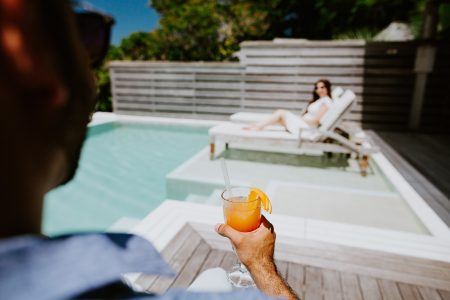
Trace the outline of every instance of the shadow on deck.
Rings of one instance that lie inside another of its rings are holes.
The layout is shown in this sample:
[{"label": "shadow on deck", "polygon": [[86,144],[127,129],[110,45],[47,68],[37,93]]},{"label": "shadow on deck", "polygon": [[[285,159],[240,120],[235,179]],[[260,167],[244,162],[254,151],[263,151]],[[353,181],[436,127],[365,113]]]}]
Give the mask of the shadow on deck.
[{"label": "shadow on deck", "polygon": [[441,218],[450,227],[450,135],[440,134],[425,134],[401,132],[369,132],[375,143],[379,146],[383,153],[409,183]]}]

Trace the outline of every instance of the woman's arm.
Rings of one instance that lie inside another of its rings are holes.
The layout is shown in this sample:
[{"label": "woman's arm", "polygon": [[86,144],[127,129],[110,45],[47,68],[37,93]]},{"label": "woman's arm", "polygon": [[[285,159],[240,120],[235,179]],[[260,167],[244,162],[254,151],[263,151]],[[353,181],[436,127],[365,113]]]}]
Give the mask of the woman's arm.
[{"label": "woman's arm", "polygon": [[328,106],[324,104],[322,104],[319,109],[317,114],[315,118],[307,119],[305,120],[310,126],[317,127],[320,125],[320,121],[321,119],[325,114],[328,110]]}]

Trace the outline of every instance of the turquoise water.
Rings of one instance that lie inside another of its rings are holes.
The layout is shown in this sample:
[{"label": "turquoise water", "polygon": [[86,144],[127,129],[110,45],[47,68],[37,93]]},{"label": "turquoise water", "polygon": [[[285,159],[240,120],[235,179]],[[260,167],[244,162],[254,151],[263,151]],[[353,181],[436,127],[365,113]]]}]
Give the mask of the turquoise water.
[{"label": "turquoise water", "polygon": [[207,129],[166,125],[156,125],[124,123],[111,123],[90,127],[86,141],[83,147],[80,163],[76,176],[71,182],[50,192],[46,197],[45,202],[43,228],[44,234],[53,235],[67,232],[93,230],[105,230],[121,217],[142,218],[155,208],[166,198],[165,181],[165,176],[208,144]]}]

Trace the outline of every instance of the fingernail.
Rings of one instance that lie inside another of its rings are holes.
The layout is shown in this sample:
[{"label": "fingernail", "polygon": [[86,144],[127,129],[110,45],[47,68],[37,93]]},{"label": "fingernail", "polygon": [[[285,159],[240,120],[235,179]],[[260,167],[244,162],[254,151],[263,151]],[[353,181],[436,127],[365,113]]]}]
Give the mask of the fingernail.
[{"label": "fingernail", "polygon": [[219,230],[219,229],[221,225],[220,223],[219,223],[215,225],[215,230],[218,234]]}]

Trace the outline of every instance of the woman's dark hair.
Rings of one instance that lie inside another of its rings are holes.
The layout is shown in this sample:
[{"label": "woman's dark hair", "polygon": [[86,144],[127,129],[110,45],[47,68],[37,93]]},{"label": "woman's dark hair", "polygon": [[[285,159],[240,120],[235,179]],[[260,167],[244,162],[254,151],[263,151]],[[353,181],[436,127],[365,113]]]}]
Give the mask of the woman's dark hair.
[{"label": "woman's dark hair", "polygon": [[318,83],[323,83],[325,86],[327,90],[327,94],[330,99],[332,99],[331,92],[331,82],[326,79],[320,79],[314,83],[314,89],[312,93],[313,95],[313,97],[309,102],[307,107],[311,104],[313,103],[320,98],[318,94],[316,92],[316,88]]}]

